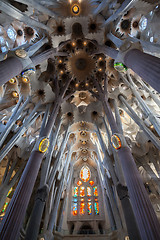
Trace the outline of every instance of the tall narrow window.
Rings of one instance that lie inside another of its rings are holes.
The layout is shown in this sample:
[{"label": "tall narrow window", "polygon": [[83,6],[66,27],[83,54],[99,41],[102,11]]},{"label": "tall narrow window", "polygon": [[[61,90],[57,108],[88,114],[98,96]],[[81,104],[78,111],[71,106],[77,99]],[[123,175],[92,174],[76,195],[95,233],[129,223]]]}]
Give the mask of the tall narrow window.
[{"label": "tall narrow window", "polygon": [[77,202],[73,202],[72,205],[72,212],[74,216],[76,216],[78,212],[77,209],[77,204],[78,206]]},{"label": "tall narrow window", "polygon": [[99,213],[99,203],[97,202],[94,203],[95,210],[95,214],[98,215]]},{"label": "tall narrow window", "polygon": [[87,187],[87,196],[90,197],[91,195],[91,187]]},{"label": "tall narrow window", "polygon": [[91,215],[92,213],[92,204],[93,203],[89,202],[87,204],[88,211],[88,215]]},{"label": "tall narrow window", "polygon": [[85,189],[82,185],[80,188],[80,197],[84,197],[85,195]]},{"label": "tall narrow window", "polygon": [[82,202],[80,204],[80,215],[84,215],[85,213],[85,204],[86,203]]},{"label": "tall narrow window", "polygon": [[78,187],[74,187],[72,190],[72,196],[74,197],[78,197]]},{"label": "tall narrow window", "polygon": [[97,186],[94,186],[93,189],[94,196],[98,196],[98,193]]}]

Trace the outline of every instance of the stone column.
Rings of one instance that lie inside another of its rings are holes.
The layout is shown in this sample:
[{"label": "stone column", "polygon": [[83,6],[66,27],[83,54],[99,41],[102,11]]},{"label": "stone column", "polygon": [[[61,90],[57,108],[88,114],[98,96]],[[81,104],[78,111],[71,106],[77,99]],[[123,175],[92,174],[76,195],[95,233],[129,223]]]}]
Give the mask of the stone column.
[{"label": "stone column", "polygon": [[36,240],[38,235],[39,229],[40,221],[35,221],[36,219],[41,220],[42,218],[43,211],[46,201],[46,199],[48,195],[48,186],[46,185],[39,189],[38,189],[35,202],[36,203],[36,207],[33,208],[32,214],[30,218],[29,224],[27,228],[26,237],[25,235],[25,240]]},{"label": "stone column", "polygon": [[[128,146],[126,145],[127,146],[123,146],[119,149],[117,151],[122,167],[128,190],[132,205],[139,231],[142,239],[149,240],[156,240],[160,239],[160,225],[148,196],[141,178],[130,150]],[[104,108],[108,121],[111,127],[112,133],[113,134],[119,133],[119,130],[117,126],[110,107],[108,102],[103,100]]]},{"label": "stone column", "polygon": [[137,229],[137,224],[135,218],[130,201],[128,194],[128,192],[127,187],[120,184],[118,184],[117,187],[117,191],[119,198],[121,201],[122,206],[124,215],[125,216],[126,224],[128,232],[128,233],[130,240],[141,240],[138,228]]},{"label": "stone column", "polygon": [[133,50],[128,51],[125,56],[124,58],[124,62],[127,67],[130,68],[141,77],[142,77],[144,81],[145,81],[155,89],[159,92],[160,92],[160,83],[159,79],[160,73],[160,58],[153,56],[136,49],[131,49]]},{"label": "stone column", "polygon": [[22,72],[23,68],[23,66],[20,60],[17,59],[19,58],[13,57],[9,57],[11,58],[7,58],[7,59],[0,62],[0,85],[2,85],[7,82],[12,78],[18,75]]},{"label": "stone column", "polygon": [[6,213],[0,226],[0,240],[13,240],[17,239],[21,225],[25,215],[26,209],[28,205],[36,179],[41,163],[42,160],[45,154],[37,151],[33,151],[30,157],[23,173],[20,180],[15,192],[9,205],[7,209]]}]

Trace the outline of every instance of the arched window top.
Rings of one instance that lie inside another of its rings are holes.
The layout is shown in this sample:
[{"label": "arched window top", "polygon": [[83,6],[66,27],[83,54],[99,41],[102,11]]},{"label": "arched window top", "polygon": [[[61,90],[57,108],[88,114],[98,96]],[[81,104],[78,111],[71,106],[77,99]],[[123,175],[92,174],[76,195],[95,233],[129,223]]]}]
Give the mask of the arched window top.
[{"label": "arched window top", "polygon": [[91,175],[90,169],[86,166],[83,166],[81,169],[80,173],[80,177],[82,180],[82,181],[86,182],[90,179]]}]

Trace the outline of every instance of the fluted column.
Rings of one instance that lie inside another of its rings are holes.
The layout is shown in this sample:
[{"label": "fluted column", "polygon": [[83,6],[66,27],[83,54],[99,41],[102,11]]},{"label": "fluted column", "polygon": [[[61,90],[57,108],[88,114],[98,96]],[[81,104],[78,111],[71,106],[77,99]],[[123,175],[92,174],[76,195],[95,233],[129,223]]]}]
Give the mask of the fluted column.
[{"label": "fluted column", "polygon": [[124,62],[127,67],[130,68],[141,77],[142,77],[144,81],[145,81],[155,89],[159,92],[160,92],[160,83],[159,79],[160,73],[160,58],[144,53],[139,50],[135,49],[131,49],[133,50],[128,51],[125,56],[124,58]]},{"label": "fluted column", "polygon": [[[160,235],[159,228],[160,230],[160,225],[157,218],[151,203],[149,199],[149,197],[146,191],[143,183],[137,168],[129,147],[125,146],[122,146],[118,151],[117,149],[118,154],[122,167],[128,189],[136,220],[139,230],[142,239],[149,240],[158,240],[160,239]],[[104,105],[104,109],[113,134],[119,133],[119,131],[114,118],[110,107],[108,102],[107,101],[103,101]]]},{"label": "fluted column", "polygon": [[33,151],[22,175],[18,185],[10,203],[7,209],[6,213],[0,226],[0,240],[16,240],[18,236],[21,225],[25,215],[26,209],[28,205],[36,179],[41,163],[42,160],[45,154],[37,151]]},{"label": "fluted column", "polygon": [[26,234],[25,239],[26,240],[36,240],[38,235],[39,227],[40,224],[39,221],[35,221],[35,219],[42,219],[43,210],[45,205],[48,194],[48,185],[44,186],[40,189],[38,189],[36,196],[36,208],[34,207],[32,212],[31,219],[30,219]]},{"label": "fluted column", "polygon": [[125,217],[127,229],[130,240],[141,240],[139,232],[135,218],[130,201],[128,194],[128,191],[126,186],[121,186],[123,185],[119,184],[117,186],[117,192],[119,197],[121,201],[122,206],[124,215]]},{"label": "fluted column", "polygon": [[[44,129],[46,131],[42,131],[44,135],[40,135],[36,145],[32,152],[21,178],[14,194],[7,210],[4,218],[1,225],[0,226],[0,240],[16,240],[18,236],[20,229],[21,225],[23,221],[28,204],[31,196],[36,179],[40,168],[40,166],[44,156],[45,156],[45,151],[43,154],[39,149],[40,145],[42,139],[48,138],[53,127],[63,98],[71,80],[70,78],[66,83],[64,87],[58,92],[57,101],[55,103],[51,114]],[[48,149],[44,145],[45,149],[46,151]]]}]

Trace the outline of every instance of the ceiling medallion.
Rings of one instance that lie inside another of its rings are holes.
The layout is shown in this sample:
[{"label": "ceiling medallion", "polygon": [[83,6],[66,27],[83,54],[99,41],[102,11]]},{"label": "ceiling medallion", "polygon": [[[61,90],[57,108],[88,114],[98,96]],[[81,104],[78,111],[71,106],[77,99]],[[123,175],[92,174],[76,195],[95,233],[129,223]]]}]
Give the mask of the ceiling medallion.
[{"label": "ceiling medallion", "polygon": [[71,74],[80,82],[81,82],[87,79],[87,77],[91,77],[90,76],[93,72],[95,68],[95,60],[83,50],[78,50],[80,51],[77,51],[68,58],[67,67]]},{"label": "ceiling medallion", "polygon": [[80,13],[80,6],[78,4],[74,4],[71,9],[72,13],[75,15],[79,15]]},{"label": "ceiling medallion", "polygon": [[47,138],[45,138],[41,140],[39,144],[39,151],[43,153],[46,152],[49,146],[49,139]]}]

